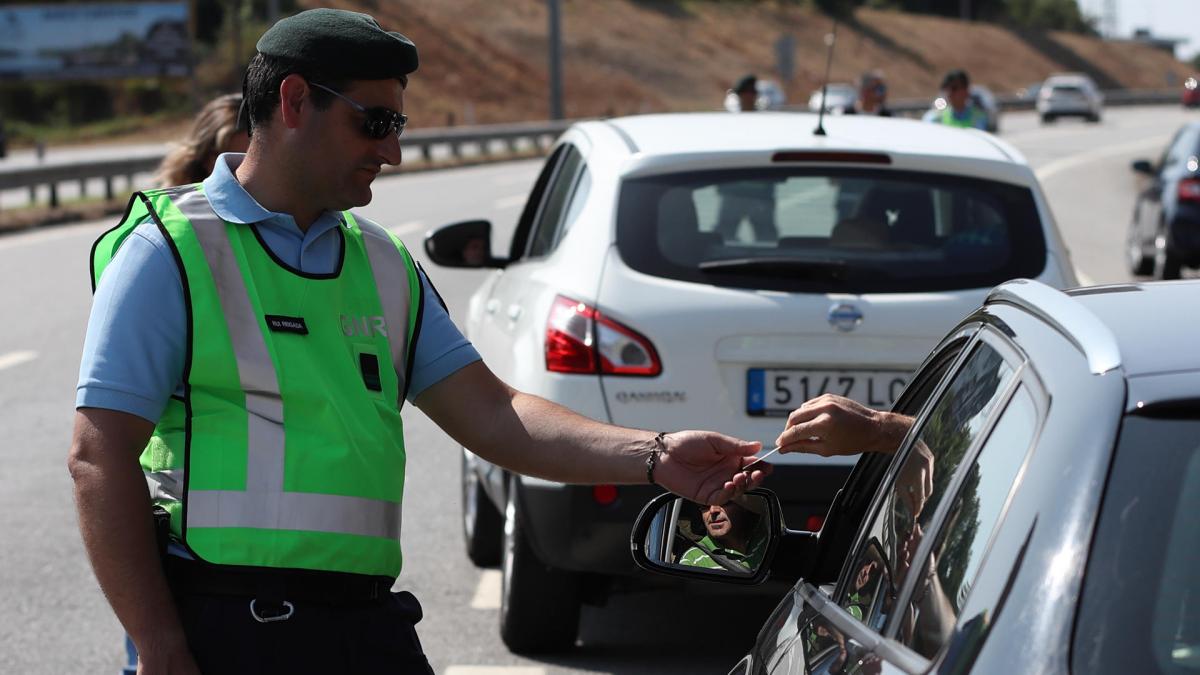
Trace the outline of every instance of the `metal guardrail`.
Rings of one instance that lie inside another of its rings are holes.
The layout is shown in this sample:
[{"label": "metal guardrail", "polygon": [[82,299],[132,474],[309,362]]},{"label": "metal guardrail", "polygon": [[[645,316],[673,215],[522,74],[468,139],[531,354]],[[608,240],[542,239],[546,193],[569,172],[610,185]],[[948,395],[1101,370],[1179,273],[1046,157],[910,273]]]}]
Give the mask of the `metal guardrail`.
[{"label": "metal guardrail", "polygon": [[[436,149],[442,148],[453,159],[463,158],[465,149],[472,146],[479,155],[503,157],[520,151],[522,144],[544,150],[575,120],[556,121],[461,127],[418,129],[411,131],[400,138],[403,152],[416,152],[424,162],[435,160]],[[66,163],[53,163],[0,169],[0,190],[30,189],[30,203],[37,203],[38,187],[47,186],[50,207],[59,207],[59,184],[78,182],[80,195],[86,196],[89,182],[102,180],[105,199],[114,199],[114,179],[125,178],[126,188],[133,189],[135,175],[154,172],[163,158],[161,153],[129,158],[94,160]]]},{"label": "metal guardrail", "polygon": [[[416,151],[424,162],[434,161],[435,148],[447,148],[451,158],[463,158],[465,147],[473,147],[481,155],[503,157],[518,151],[522,142],[544,150],[576,120],[424,129],[413,130],[402,137],[402,150],[409,152]],[[81,195],[86,195],[88,181],[103,180],[105,198],[114,199],[114,178],[125,177],[127,189],[133,189],[135,175],[154,172],[162,158],[161,154],[131,158],[82,161],[66,164],[50,164],[27,167],[0,169],[0,190],[29,188],[31,203],[37,203],[37,188],[47,185],[51,207],[59,206],[58,188],[60,184],[78,182]],[[1165,90],[1117,90],[1104,92],[1104,103],[1110,106],[1179,103],[1180,95],[1177,89]],[[916,116],[930,109],[929,99],[908,99],[893,102],[889,107],[898,114]],[[1035,99],[1006,96],[997,99],[1000,109],[1008,111],[1034,109]],[[788,110],[804,110],[803,106],[788,106]],[[499,145],[501,152],[493,152]]]}]

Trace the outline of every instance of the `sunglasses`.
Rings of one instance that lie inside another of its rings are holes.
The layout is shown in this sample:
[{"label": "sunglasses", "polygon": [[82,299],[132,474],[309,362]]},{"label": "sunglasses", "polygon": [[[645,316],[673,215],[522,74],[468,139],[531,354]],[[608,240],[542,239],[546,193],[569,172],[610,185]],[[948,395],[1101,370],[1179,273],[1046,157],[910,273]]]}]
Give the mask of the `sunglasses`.
[{"label": "sunglasses", "polygon": [[366,116],[361,130],[370,138],[377,140],[382,140],[390,134],[401,135],[408,121],[407,115],[392,110],[382,106],[369,108],[326,86],[315,82],[309,82],[310,85],[323,90],[346,102],[357,111]]}]

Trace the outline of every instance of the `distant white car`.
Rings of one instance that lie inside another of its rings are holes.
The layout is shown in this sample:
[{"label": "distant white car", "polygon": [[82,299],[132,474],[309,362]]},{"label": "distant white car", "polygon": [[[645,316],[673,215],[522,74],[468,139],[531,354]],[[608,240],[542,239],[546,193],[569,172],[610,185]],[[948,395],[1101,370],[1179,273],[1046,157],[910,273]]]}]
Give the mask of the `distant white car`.
[{"label": "distant white car", "polygon": [[[890,407],[924,357],[948,329],[982,303],[989,288],[1014,277],[1035,278],[1058,288],[1076,284],[1068,257],[1034,173],[1014,147],[987,133],[871,116],[831,116],[823,121],[827,136],[815,136],[816,114],[763,112],[752,115],[717,113],[649,115],[577,123],[562,136],[533,187],[506,257],[471,263],[464,253],[469,242],[490,237],[490,223],[474,221],[444,226],[425,240],[431,260],[445,266],[497,268],[470,298],[465,331],[493,372],[516,388],[552,400],[595,419],[647,430],[712,429],[770,445],[782,429],[788,412],[823,392],[843,394],[875,407]],[[581,601],[599,601],[615,576],[623,589],[638,581],[629,552],[629,525],[658,487],[566,485],[514,475],[463,450],[463,522],[468,554],[479,565],[502,563],[501,636],[513,651],[546,651],[574,645]],[[815,530],[855,460],[792,454],[778,457],[766,485],[784,496],[788,521]]]},{"label": "distant white car", "polygon": [[[826,112],[840,113],[854,105],[858,95],[858,90],[854,85],[845,83],[829,83],[827,89],[825,106]],[[822,89],[815,89],[809,98],[808,107],[811,112],[819,112],[821,108]]]},{"label": "distant white car", "polygon": [[1103,96],[1091,78],[1083,74],[1070,73],[1051,76],[1046,80],[1038,91],[1036,107],[1043,123],[1054,122],[1058,117],[1069,116],[1080,116],[1093,123],[1101,121],[1103,106]]}]

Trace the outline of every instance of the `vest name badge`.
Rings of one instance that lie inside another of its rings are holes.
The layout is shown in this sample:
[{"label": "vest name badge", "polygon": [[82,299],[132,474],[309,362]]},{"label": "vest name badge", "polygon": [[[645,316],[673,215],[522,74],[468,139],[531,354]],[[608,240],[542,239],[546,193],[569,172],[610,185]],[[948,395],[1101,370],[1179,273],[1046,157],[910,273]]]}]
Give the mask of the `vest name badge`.
[{"label": "vest name badge", "polygon": [[293,317],[277,315],[264,315],[269,329],[273,332],[293,333],[306,336],[309,332],[305,320],[301,317]]}]

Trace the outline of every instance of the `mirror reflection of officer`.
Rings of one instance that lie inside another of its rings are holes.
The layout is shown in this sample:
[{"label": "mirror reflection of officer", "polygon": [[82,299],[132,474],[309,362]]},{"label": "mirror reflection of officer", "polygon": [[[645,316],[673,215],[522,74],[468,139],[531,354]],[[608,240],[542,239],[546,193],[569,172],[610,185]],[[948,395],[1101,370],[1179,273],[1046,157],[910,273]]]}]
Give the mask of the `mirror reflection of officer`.
[{"label": "mirror reflection of officer", "polygon": [[[432,673],[415,632],[423,610],[410,592],[390,592],[401,570],[400,527],[406,451],[400,409],[409,400],[463,446],[508,470],[566,483],[656,483],[693,501],[722,504],[763,479],[737,470],[761,446],[710,432],[653,433],[605,425],[509,387],[495,377],[452,323],[424,274],[395,235],[347,209],[370,203],[372,184],[383,165],[399,165],[404,89],[418,62],[414,44],[364,14],[318,8],[279,21],[260,38],[243,87],[252,143],[246,154],[223,154],[204,183],[135,193],[126,219],[98,241],[91,257],[96,293],[85,342],[70,463],[83,542],[103,592],[140,653],[139,673]],[[156,547],[155,523],[162,524],[163,543]],[[152,502],[165,517],[151,518]]]}]

